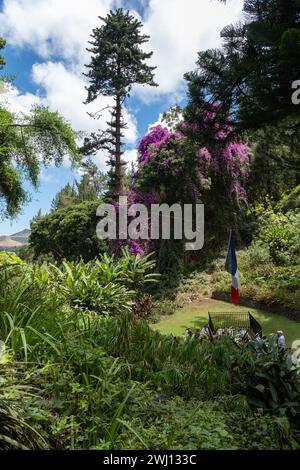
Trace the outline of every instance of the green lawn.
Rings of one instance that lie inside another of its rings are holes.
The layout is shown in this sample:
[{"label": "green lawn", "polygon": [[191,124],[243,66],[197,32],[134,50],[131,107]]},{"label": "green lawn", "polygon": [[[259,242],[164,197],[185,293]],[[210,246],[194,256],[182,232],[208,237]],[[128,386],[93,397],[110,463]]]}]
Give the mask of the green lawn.
[{"label": "green lawn", "polygon": [[283,316],[245,307],[236,307],[226,302],[210,299],[205,299],[199,303],[194,303],[187,305],[176,311],[173,315],[162,317],[160,321],[156,324],[152,325],[153,329],[157,329],[164,334],[168,334],[172,333],[178,336],[183,334],[186,327],[190,327],[193,329],[204,326],[208,320],[208,312],[224,312],[228,311],[247,312],[249,311],[260,323],[262,327],[264,336],[277,331],[275,330],[283,330],[285,335],[288,347],[292,345],[293,341],[300,340],[300,323],[290,320]]}]

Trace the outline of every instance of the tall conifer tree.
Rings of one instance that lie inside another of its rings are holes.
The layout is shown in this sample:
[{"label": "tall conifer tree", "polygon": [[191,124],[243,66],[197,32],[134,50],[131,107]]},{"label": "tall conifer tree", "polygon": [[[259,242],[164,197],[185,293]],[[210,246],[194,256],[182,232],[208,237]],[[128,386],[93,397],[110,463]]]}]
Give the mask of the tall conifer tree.
[{"label": "tall conifer tree", "polygon": [[94,101],[99,95],[113,97],[115,103],[110,110],[111,119],[107,124],[107,130],[92,134],[90,138],[85,140],[84,150],[85,154],[92,154],[101,149],[108,151],[110,168],[109,177],[109,191],[111,196],[115,197],[122,193],[122,182],[125,164],[122,160],[123,148],[123,131],[126,127],[123,117],[124,100],[129,97],[132,86],[136,84],[155,86],[153,70],[157,67],[148,66],[146,61],[152,56],[152,52],[147,53],[143,51],[141,46],[149,40],[149,36],[141,34],[142,23],[122,8],[111,12],[104,18],[100,17],[103,22],[102,26],[93,30],[90,43],[92,47],[87,50],[91,53],[91,62],[87,65],[88,71],[85,75],[89,80],[87,104]]},{"label": "tall conifer tree", "polygon": [[[289,118],[296,119],[299,115],[299,108],[292,103],[292,83],[300,79],[300,0],[244,0],[244,21],[236,25],[229,25],[222,31],[223,47],[219,49],[212,49],[199,53],[196,71],[186,74],[189,85],[190,101],[188,109],[192,116],[198,108],[210,102],[221,103],[221,108],[226,116],[230,115],[234,123],[238,125],[239,130],[258,128],[264,125],[272,125],[284,119]],[[291,128],[295,125],[291,120]]]}]

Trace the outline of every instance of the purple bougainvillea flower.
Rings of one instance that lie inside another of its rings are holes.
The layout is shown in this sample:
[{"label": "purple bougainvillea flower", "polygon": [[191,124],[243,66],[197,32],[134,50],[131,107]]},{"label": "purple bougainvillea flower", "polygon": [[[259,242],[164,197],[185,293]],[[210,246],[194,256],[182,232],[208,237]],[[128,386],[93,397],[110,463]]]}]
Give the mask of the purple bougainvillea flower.
[{"label": "purple bougainvillea flower", "polygon": [[[190,178],[191,183],[189,188],[191,201],[198,200],[199,192],[214,189],[214,185],[221,177],[227,189],[227,198],[240,200],[247,203],[247,194],[245,188],[245,184],[249,175],[249,150],[247,145],[243,143],[241,137],[233,133],[233,128],[229,122],[219,122],[217,113],[218,103],[203,111],[198,121],[193,123],[182,121],[174,131],[160,125],[153,126],[141,140],[138,149],[138,170],[132,178],[127,196],[129,205],[136,204],[144,204],[149,209],[152,204],[162,203],[168,189],[165,176],[170,176],[170,187],[172,191],[183,183],[182,176]],[[122,243],[116,243],[116,247],[119,251],[121,246],[127,245],[131,253],[137,254],[142,256],[151,251],[158,251],[159,241],[147,240],[123,240]],[[151,217],[148,219],[148,234],[151,234]],[[206,139],[206,132],[211,130],[212,139]],[[134,211],[129,214],[129,219],[134,216]],[[156,187],[156,191],[148,189]]]},{"label": "purple bougainvillea flower", "polygon": [[197,152],[197,156],[198,160],[203,161],[203,160],[209,163],[211,162],[212,158],[212,156],[206,147],[203,148],[202,148]]},{"label": "purple bougainvillea flower", "polygon": [[171,160],[169,159],[166,160],[162,163],[163,165],[166,169],[170,168],[171,164]]}]

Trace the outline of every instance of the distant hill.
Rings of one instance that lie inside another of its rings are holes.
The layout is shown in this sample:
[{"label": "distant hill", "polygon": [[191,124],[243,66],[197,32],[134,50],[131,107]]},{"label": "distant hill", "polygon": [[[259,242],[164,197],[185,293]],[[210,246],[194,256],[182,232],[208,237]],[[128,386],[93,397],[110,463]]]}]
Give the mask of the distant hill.
[{"label": "distant hill", "polygon": [[17,233],[10,236],[11,239],[19,242],[23,244],[29,243],[28,242],[28,241],[30,234],[30,230],[26,229],[22,231]]},{"label": "distant hill", "polygon": [[0,251],[10,251],[17,252],[19,248],[28,243],[29,236],[30,234],[30,230],[26,229],[22,231],[14,234],[10,236],[0,236]]}]

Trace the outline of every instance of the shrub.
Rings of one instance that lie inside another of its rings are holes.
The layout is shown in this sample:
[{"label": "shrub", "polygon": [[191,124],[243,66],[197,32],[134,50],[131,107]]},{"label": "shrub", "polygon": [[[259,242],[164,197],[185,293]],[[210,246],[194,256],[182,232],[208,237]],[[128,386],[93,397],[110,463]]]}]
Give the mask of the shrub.
[{"label": "shrub", "polygon": [[46,443],[42,438],[37,431],[32,428],[26,421],[25,405],[32,392],[29,387],[20,384],[19,370],[16,370],[15,364],[10,363],[9,355],[4,355],[0,349],[0,450],[24,450],[45,448]]},{"label": "shrub", "polygon": [[266,209],[258,208],[257,211],[259,228],[257,238],[264,246],[268,248],[272,259],[275,263],[282,264],[289,263],[296,264],[300,258],[300,240],[299,236],[300,230],[300,212],[292,211],[285,213],[276,211],[270,206]]},{"label": "shrub", "polygon": [[197,397],[201,400],[227,394],[238,394],[246,396],[249,404],[276,414],[293,416],[300,413],[300,380],[299,371],[293,367],[290,351],[278,352],[276,345],[272,341],[261,344],[255,341],[244,344],[237,345],[228,337],[212,342],[205,339],[201,341],[193,339],[185,340],[171,336],[164,337],[156,331],[152,331],[144,321],[134,321],[129,318],[120,317],[107,322],[106,327],[99,340],[108,350],[123,356],[131,363],[133,376],[138,380],[149,381],[155,386],[160,386],[165,393],[171,395],[176,394],[186,398]]},{"label": "shrub", "polygon": [[81,261],[78,263],[64,261],[61,268],[52,265],[51,270],[53,281],[58,280],[57,291],[62,293],[64,299],[72,305],[88,310],[95,311],[103,315],[117,315],[125,312],[131,310],[134,300],[138,300],[144,293],[146,285],[157,281],[158,274],[152,272],[155,265],[151,253],[144,258],[137,255],[131,255],[128,250],[123,248],[121,258],[116,259],[105,254],[99,257],[99,259],[85,263]]},{"label": "shrub", "polygon": [[121,285],[115,280],[109,282],[106,278],[105,283],[101,278],[99,266],[96,261],[85,264],[84,262],[77,263],[64,261],[61,269],[52,265],[53,273],[53,277],[58,279],[58,284],[57,289],[65,300],[69,302],[71,306],[81,308],[81,309],[94,311],[102,315],[115,315],[123,313],[130,310],[133,304],[134,292]]},{"label": "shrub", "polygon": [[4,252],[0,252],[0,269],[4,267],[12,266],[16,266],[16,265],[20,266],[23,264],[21,259],[15,254],[14,253],[6,252],[2,251]]},{"label": "shrub", "polygon": [[295,210],[300,210],[300,185],[298,185],[289,193],[284,195],[279,203],[278,202],[277,208],[284,213]]},{"label": "shrub", "polygon": [[40,218],[32,224],[29,242],[33,249],[36,258],[41,255],[51,253],[56,260],[60,261],[65,258],[69,260],[77,260],[82,258],[86,261],[93,259],[101,253],[106,252],[107,246],[103,241],[98,240],[96,233],[97,219],[96,214],[96,210],[101,201],[94,201],[92,202],[85,202],[77,205],[71,206],[55,211],[50,214]]}]

